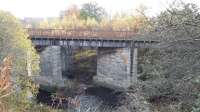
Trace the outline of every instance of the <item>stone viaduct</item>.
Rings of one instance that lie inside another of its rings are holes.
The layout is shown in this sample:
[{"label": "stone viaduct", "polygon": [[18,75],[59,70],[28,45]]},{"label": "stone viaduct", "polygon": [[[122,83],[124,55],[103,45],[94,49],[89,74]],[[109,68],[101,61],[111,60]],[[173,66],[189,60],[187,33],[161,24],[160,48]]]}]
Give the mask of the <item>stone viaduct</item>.
[{"label": "stone viaduct", "polygon": [[133,40],[135,33],[128,31],[99,31],[77,30],[65,30],[59,29],[61,30],[51,29],[28,29],[29,37],[32,41],[32,42],[39,51],[40,48],[41,71],[41,75],[40,79],[43,84],[48,85],[64,85],[64,78],[62,77],[63,71],[66,74],[70,74],[72,55],[73,49],[76,47],[80,47],[93,48],[97,49],[97,71],[96,69],[97,74],[93,77],[93,81],[97,84],[116,88],[121,88],[125,89],[130,87],[132,85],[137,82],[137,68],[138,48],[143,48],[150,47],[157,43],[154,41],[139,41]]}]

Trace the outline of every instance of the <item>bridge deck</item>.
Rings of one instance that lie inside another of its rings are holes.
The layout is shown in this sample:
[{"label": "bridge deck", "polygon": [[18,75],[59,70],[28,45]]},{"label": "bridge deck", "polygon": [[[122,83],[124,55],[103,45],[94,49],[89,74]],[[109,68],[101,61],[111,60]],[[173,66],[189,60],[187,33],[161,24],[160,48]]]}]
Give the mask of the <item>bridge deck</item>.
[{"label": "bridge deck", "polygon": [[74,30],[54,29],[27,29],[27,31],[29,35],[29,37],[36,46],[48,46],[52,45],[67,46],[71,46],[90,47],[114,47],[118,48],[125,47],[135,47],[153,47],[151,46],[155,44],[158,42],[152,41],[139,41],[133,40],[133,39],[136,34],[134,31],[118,31],[94,30]]},{"label": "bridge deck", "polygon": [[128,40],[133,38],[135,34],[135,32],[133,31],[115,31],[97,30],[73,30],[55,29],[29,29],[31,28],[27,29],[28,33],[30,38],[41,38],[58,39],[94,39],[111,40]]}]

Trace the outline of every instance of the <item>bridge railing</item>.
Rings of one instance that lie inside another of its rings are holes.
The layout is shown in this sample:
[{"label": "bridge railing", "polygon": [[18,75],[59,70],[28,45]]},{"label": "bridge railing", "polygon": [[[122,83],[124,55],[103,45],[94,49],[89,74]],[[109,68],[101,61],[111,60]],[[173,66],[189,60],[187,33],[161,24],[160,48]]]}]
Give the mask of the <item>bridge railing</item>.
[{"label": "bridge railing", "polygon": [[38,29],[28,28],[27,31],[30,37],[34,37],[34,36],[38,38],[53,38],[70,39],[130,39],[134,37],[135,33],[134,31],[114,31],[98,30],[72,30],[56,29]]}]

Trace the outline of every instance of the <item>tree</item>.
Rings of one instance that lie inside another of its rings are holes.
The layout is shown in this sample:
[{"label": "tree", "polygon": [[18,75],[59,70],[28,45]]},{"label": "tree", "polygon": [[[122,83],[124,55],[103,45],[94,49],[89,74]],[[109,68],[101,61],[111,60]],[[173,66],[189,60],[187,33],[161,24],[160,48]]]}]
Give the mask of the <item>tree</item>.
[{"label": "tree", "polygon": [[70,16],[66,16],[61,20],[61,24],[62,28],[67,29],[81,29],[85,28],[85,21],[80,19],[75,15],[68,15]]},{"label": "tree", "polygon": [[[60,17],[61,18],[57,21],[53,21],[52,23],[49,24],[54,28],[55,28],[55,26],[65,29],[81,29],[85,28],[85,20],[81,20],[80,17],[80,10],[77,8],[78,7],[74,5],[70,7],[66,10],[61,12]],[[58,23],[60,24],[55,24]]]},{"label": "tree", "polygon": [[120,14],[116,14],[114,17],[113,21],[112,19],[111,22],[112,28],[115,30],[128,30],[137,32],[146,25],[146,19],[143,15],[137,14],[139,15],[134,15]]},{"label": "tree", "polygon": [[44,19],[41,23],[40,21],[39,27],[42,28],[49,28],[50,27],[49,23],[47,19]]},{"label": "tree", "polygon": [[67,10],[61,11],[60,15],[60,19],[62,19],[66,16],[71,16],[75,15],[75,16],[79,17],[80,13],[80,9],[75,5],[71,5],[73,6],[70,6]]},{"label": "tree", "polygon": [[106,14],[105,10],[101,7],[100,8],[96,2],[92,2],[90,3],[83,4],[82,8],[80,10],[80,17],[85,20],[89,19],[87,18],[92,18],[93,20],[93,17],[96,21],[100,22],[102,19]]},{"label": "tree", "polygon": [[93,18],[92,20],[92,18],[88,18],[86,21],[86,25],[88,29],[94,29],[99,27],[99,25],[97,21]]},{"label": "tree", "polygon": [[112,26],[110,22],[111,21],[106,18],[103,18],[99,24],[99,26],[101,29],[108,30],[112,30]]},{"label": "tree", "polygon": [[197,96],[196,96],[199,92],[198,87],[199,89],[199,83],[194,83],[199,77],[199,73],[198,69],[200,69],[199,52],[199,46],[198,42],[200,26],[199,28],[200,21],[199,23],[200,17],[199,10],[196,5],[192,4],[187,4],[180,2],[174,2],[169,8],[156,17],[150,19],[149,24],[151,27],[147,30],[141,31],[141,35],[143,35],[145,39],[153,39],[159,41],[160,43],[159,49],[146,49],[142,59],[144,61],[139,65],[143,67],[142,71],[139,77],[142,81],[144,85],[143,86],[143,90],[147,98],[152,102],[156,103],[156,100],[163,99],[162,104],[168,101],[164,99],[171,99],[171,102],[176,99],[180,106],[176,108],[176,111],[187,112],[192,111],[192,107],[194,104]]},{"label": "tree", "polygon": [[[29,92],[33,93],[36,92],[36,86],[32,81],[32,77],[28,76],[27,65],[31,65],[31,69],[32,75],[38,74],[39,66],[39,58],[31,43],[31,40],[28,39],[28,36],[22,26],[16,18],[9,13],[8,12],[0,11],[0,52],[1,52],[0,56],[0,60],[1,60],[9,54],[13,54],[13,63],[12,74],[11,76],[13,80],[15,94],[12,94],[9,98],[5,99],[4,103],[8,105],[10,107],[9,111],[21,112],[26,110],[30,107],[31,101],[32,100],[28,99]],[[28,62],[27,59],[31,59]]]}]

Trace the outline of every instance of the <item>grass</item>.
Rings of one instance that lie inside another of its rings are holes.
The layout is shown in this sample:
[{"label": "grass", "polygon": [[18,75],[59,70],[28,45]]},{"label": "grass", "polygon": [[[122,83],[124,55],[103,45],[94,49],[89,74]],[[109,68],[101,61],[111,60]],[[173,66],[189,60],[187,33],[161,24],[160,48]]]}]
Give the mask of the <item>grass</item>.
[{"label": "grass", "polygon": [[75,54],[75,60],[79,60],[83,58],[91,57],[96,55],[96,50],[82,50],[84,51],[79,51],[79,52]]}]

